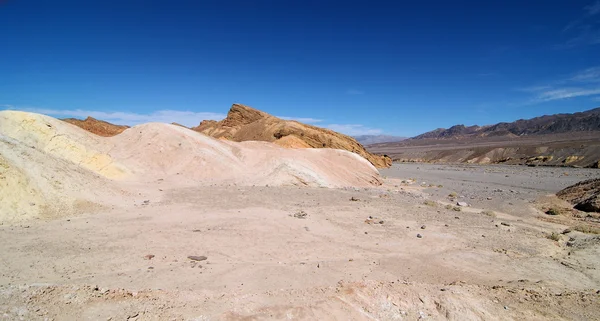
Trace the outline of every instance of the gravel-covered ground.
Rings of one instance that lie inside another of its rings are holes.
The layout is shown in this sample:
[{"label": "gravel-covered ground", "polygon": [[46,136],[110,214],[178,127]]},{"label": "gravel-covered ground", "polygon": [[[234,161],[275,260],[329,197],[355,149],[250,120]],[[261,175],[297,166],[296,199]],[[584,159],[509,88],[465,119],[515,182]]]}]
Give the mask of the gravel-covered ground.
[{"label": "gravel-covered ground", "polygon": [[[385,185],[373,188],[246,187],[229,185],[186,187],[172,181],[159,181],[135,185],[139,195],[123,196],[121,204],[64,217],[0,225],[0,320],[440,320],[598,320],[600,315],[600,236],[572,229],[571,218],[564,215],[562,222],[547,221],[549,216],[537,210],[539,199],[572,183],[600,174],[591,170],[489,166],[409,165],[398,165],[383,171]],[[468,202],[470,206],[456,207],[458,201]]]},{"label": "gravel-covered ground", "polygon": [[452,193],[456,193],[456,199],[470,204],[477,207],[489,208],[510,213],[514,215],[523,215],[528,212],[527,205],[535,201],[541,196],[555,193],[568,186],[587,179],[600,177],[600,169],[557,167],[532,167],[513,165],[470,165],[466,164],[448,165],[410,163],[396,163],[391,168],[380,170],[381,174],[390,178],[397,178],[406,180],[414,179],[416,185],[435,185],[435,188],[428,188],[424,191],[430,194],[432,198],[439,199],[446,198]]}]

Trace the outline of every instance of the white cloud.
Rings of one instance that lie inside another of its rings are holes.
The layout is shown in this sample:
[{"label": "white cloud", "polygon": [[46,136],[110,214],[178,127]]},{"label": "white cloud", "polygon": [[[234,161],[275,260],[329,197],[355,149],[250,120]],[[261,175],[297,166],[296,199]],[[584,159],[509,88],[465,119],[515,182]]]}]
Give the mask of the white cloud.
[{"label": "white cloud", "polygon": [[61,118],[69,117],[82,118],[86,118],[87,116],[117,124],[130,125],[135,125],[143,123],[154,122],[170,123],[175,122],[185,126],[191,127],[196,126],[203,120],[222,120],[226,115],[218,113],[206,112],[199,112],[172,110],[159,110],[149,113],[115,112],[111,112],[77,109],[71,110],[67,110],[36,108],[16,108],[10,105],[1,105],[6,109],[17,109],[25,111],[39,113]]},{"label": "white cloud", "polygon": [[533,104],[551,101],[560,100],[578,97],[591,96],[600,94],[600,88],[598,84],[600,81],[600,66],[595,66],[571,74],[571,76],[556,80],[548,85],[534,86],[517,89],[520,91],[526,92],[532,95],[531,99],[525,104]]},{"label": "white cloud", "polygon": [[517,90],[521,91],[526,92],[534,93],[553,88],[550,86],[530,86],[532,87],[518,88]]},{"label": "white cloud", "polygon": [[324,120],[320,119],[311,118],[303,117],[295,117],[279,116],[275,116],[277,117],[286,120],[294,120],[299,122],[311,124],[316,123],[322,122]]},{"label": "white cloud", "polygon": [[574,76],[569,80],[580,82],[600,82],[600,67],[593,67],[578,72],[574,74]]},{"label": "white cloud", "polygon": [[351,95],[363,95],[364,93],[364,91],[354,89],[350,89],[346,91],[346,94]]},{"label": "white cloud", "polygon": [[543,102],[549,101],[565,99],[583,96],[588,96],[600,94],[600,88],[587,89],[575,88],[559,88],[561,89],[556,89],[539,93],[536,99]]},{"label": "white cloud", "polygon": [[382,133],[382,130],[379,129],[369,128],[359,124],[330,124],[325,127],[327,128],[350,136],[365,135],[377,135]]}]

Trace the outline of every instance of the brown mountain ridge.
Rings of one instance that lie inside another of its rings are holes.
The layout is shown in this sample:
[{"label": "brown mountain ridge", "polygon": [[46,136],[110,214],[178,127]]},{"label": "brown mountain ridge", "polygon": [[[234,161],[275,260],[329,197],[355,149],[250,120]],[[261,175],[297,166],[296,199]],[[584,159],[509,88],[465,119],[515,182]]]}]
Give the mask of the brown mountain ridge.
[{"label": "brown mountain ridge", "polygon": [[441,128],[411,138],[411,140],[428,139],[457,139],[481,137],[498,137],[502,136],[507,137],[542,135],[581,132],[600,131],[600,107],[586,111],[569,114],[567,113],[541,116],[529,119],[521,119],[510,123],[504,122],[492,125],[482,126],[473,125],[475,126],[456,125],[447,129]]},{"label": "brown mountain ridge", "polygon": [[121,125],[117,125],[104,121],[93,118],[88,116],[85,120],[71,118],[61,119],[64,121],[79,127],[99,136],[109,137],[117,135],[121,133],[130,126]]}]

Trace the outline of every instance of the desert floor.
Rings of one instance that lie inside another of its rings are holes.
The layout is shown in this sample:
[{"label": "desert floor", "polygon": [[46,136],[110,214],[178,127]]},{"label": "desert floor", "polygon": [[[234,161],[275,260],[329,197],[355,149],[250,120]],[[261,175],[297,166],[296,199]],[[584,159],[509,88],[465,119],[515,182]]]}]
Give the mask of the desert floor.
[{"label": "desert floor", "polygon": [[[365,189],[337,189],[294,187],[257,187],[223,186],[182,187],[174,182],[160,181],[129,187],[139,191],[137,196],[124,198],[120,206],[93,207],[75,216],[0,225],[0,320],[249,320],[272,319],[342,320],[525,320],[600,320],[600,236],[577,231],[572,227],[592,222],[594,217],[566,214],[558,219],[543,213],[545,206],[567,206],[549,195],[578,181],[600,176],[600,170],[538,167],[399,164],[380,172],[387,178],[383,187]],[[208,259],[194,262],[187,256],[204,256]],[[460,200],[470,206],[455,206]]]}]

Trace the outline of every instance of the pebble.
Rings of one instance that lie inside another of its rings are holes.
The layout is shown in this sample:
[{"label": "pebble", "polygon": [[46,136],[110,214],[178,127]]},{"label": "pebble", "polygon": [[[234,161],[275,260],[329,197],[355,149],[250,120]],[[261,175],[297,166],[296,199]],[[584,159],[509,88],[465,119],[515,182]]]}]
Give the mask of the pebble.
[{"label": "pebble", "polygon": [[422,229],[426,229],[426,225],[422,225],[421,228]]},{"label": "pebble", "polygon": [[156,256],[152,254],[147,254],[149,255],[145,255],[144,258],[144,259],[149,260],[150,260]]},{"label": "pebble", "polygon": [[508,223],[503,222],[499,223],[504,226],[512,226]]},{"label": "pebble", "polygon": [[422,238],[422,235],[421,234],[417,234],[417,238]]},{"label": "pebble", "polygon": [[464,202],[457,202],[456,204],[459,206],[463,207],[467,207],[468,205],[468,203]]},{"label": "pebble", "polygon": [[202,261],[207,260],[207,257],[205,256],[188,256],[187,258],[193,261]]}]

